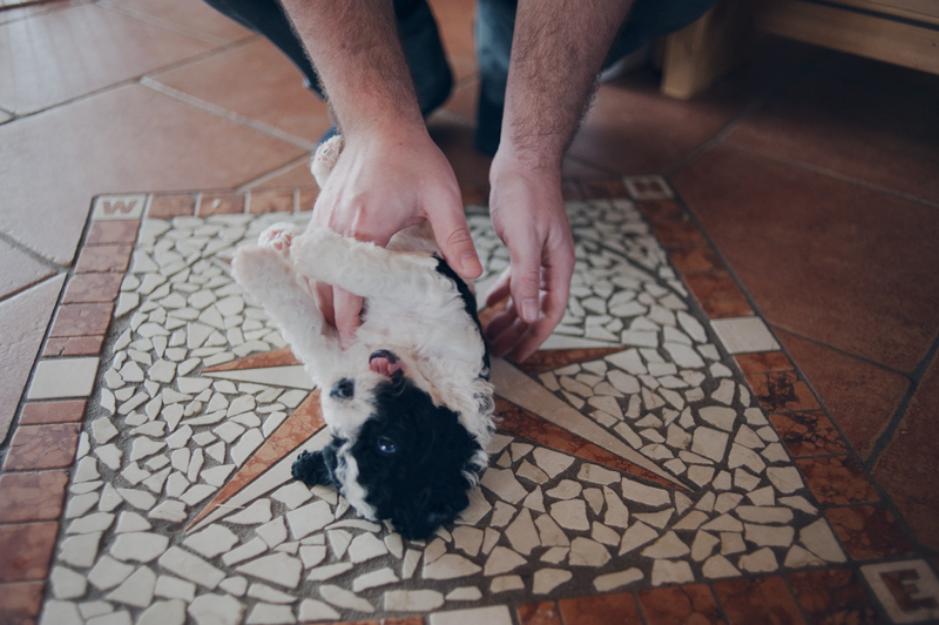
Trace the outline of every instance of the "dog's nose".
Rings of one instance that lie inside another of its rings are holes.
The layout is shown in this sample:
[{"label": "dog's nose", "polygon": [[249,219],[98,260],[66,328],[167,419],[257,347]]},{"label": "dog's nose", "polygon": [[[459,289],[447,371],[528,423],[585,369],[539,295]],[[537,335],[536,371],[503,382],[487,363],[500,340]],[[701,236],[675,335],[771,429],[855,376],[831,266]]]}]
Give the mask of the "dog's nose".
[{"label": "dog's nose", "polygon": [[348,399],[354,396],[354,382],[348,378],[342,378],[334,385],[330,392],[330,396],[336,399]]},{"label": "dog's nose", "polygon": [[391,351],[382,349],[372,353],[369,358],[369,366],[370,370],[386,377],[392,377],[398,371],[403,368],[397,356]]}]

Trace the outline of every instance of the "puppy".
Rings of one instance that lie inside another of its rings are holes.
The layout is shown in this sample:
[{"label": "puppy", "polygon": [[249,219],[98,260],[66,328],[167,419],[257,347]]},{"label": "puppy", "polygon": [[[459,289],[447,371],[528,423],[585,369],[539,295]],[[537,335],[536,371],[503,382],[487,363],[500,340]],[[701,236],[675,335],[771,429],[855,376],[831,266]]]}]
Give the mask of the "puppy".
[{"label": "puppy", "polygon": [[[321,451],[303,452],[293,465],[293,476],[309,485],[334,485],[363,518],[388,520],[405,538],[425,539],[439,527],[452,522],[469,503],[468,494],[489,462],[485,450],[493,429],[493,405],[488,356],[471,290],[442,259],[426,230],[410,229],[395,236],[386,248],[343,237],[329,230],[312,226],[302,234],[283,224],[270,226],[260,237],[257,245],[240,248],[232,264],[235,278],[268,312],[319,388],[324,419],[333,437]],[[312,285],[315,281],[338,286],[365,299],[363,322],[352,345],[343,350],[333,329],[324,323]],[[311,167],[321,187],[341,152],[341,136],[321,145]]]}]

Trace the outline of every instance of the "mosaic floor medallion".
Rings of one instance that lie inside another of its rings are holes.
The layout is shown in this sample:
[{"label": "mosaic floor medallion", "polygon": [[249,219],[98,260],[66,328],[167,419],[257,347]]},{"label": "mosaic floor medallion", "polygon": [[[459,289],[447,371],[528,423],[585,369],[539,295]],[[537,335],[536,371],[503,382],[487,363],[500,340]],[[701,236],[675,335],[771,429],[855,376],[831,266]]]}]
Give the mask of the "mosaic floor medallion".
[{"label": "mosaic floor medallion", "polygon": [[[910,565],[921,585],[911,589],[884,564],[863,572],[871,592],[850,563],[842,534],[834,532],[766,410],[802,401],[800,386],[777,376],[761,388],[743,376],[738,355],[779,350],[765,324],[748,307],[717,319],[700,308],[663,248],[693,237],[688,222],[666,225],[677,209],[663,180],[647,176],[574,197],[567,205],[576,241],[577,264],[568,311],[557,331],[532,359],[519,365],[499,360],[492,365],[500,424],[490,450],[491,463],[458,523],[424,542],[405,541],[385,525],[362,520],[334,490],[292,482],[289,467],[298,452],[326,442],[315,389],[258,303],[246,298],[228,272],[233,251],[275,221],[307,222],[310,214],[292,210],[310,201],[301,191],[245,201],[239,194],[98,197],[78,268],[97,291],[113,286],[112,303],[70,302],[68,288],[26,398],[38,406],[61,397],[88,397],[58,537],[54,547],[41,619],[46,625],[79,624],[205,625],[351,621],[396,617],[407,623],[566,623],[649,622],[747,622],[747,605],[763,592],[768,602],[779,601],[769,574],[806,569],[806,576],[842,571],[846,588],[860,591],[854,622],[873,622],[904,604],[895,587],[922,594],[916,608],[927,618],[938,616],[935,576],[923,560]],[[478,285],[482,292],[509,260],[482,207],[469,206],[469,222],[487,271]],[[796,582],[789,580],[796,599],[778,609],[798,622],[811,612]],[[806,592],[838,586],[806,579]]]}]

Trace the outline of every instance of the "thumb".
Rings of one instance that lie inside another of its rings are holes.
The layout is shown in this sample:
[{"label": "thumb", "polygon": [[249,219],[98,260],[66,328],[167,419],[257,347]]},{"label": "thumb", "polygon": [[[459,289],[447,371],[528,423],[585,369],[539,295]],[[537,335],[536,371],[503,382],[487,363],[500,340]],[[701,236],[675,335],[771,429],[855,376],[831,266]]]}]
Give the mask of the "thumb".
[{"label": "thumb", "polygon": [[428,216],[435,240],[449,265],[465,279],[472,280],[478,277],[482,272],[482,267],[474,246],[464,214],[462,204],[458,201],[451,201],[444,205],[438,206],[434,213],[428,212]]},{"label": "thumb", "polygon": [[538,320],[540,307],[539,300],[541,257],[541,250],[537,240],[534,236],[528,235],[512,241],[508,244],[511,262],[511,292],[515,307],[524,322],[531,324]]}]

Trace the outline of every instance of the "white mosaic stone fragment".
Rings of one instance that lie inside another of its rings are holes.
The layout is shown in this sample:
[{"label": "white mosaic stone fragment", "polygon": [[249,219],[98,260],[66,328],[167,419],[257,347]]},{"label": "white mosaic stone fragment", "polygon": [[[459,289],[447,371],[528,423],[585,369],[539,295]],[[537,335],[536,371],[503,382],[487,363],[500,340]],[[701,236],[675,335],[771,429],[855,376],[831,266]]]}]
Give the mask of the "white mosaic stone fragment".
[{"label": "white mosaic stone fragment", "polygon": [[724,455],[729,437],[727,433],[706,426],[702,426],[695,429],[693,434],[691,450],[696,453],[715,461],[720,462]]},{"label": "white mosaic stone fragment", "polygon": [[678,558],[687,555],[690,551],[686,544],[680,540],[675,532],[670,531],[666,533],[653,543],[647,547],[641,552],[643,556],[654,558]]},{"label": "white mosaic stone fragment", "polygon": [[778,564],[774,552],[768,547],[764,547],[752,553],[741,556],[738,562],[739,567],[745,571],[753,573],[762,573],[774,571],[778,569]]},{"label": "white mosaic stone fragment", "polygon": [[180,599],[188,603],[194,599],[196,587],[193,583],[168,575],[159,575],[156,581],[154,591],[154,595],[170,599]]},{"label": "white mosaic stone fragment", "polygon": [[391,611],[425,612],[436,609],[443,605],[444,601],[444,595],[438,591],[425,589],[423,590],[394,590],[385,592],[383,598],[384,610]]},{"label": "white mosaic stone fragment", "polygon": [[305,598],[300,604],[298,614],[299,619],[304,622],[308,622],[326,620],[338,620],[341,616],[336,610],[324,602],[309,598]]},{"label": "white mosaic stone fragment", "polygon": [[549,506],[549,511],[552,518],[562,527],[567,529],[584,531],[588,530],[590,526],[587,517],[584,501],[579,499],[557,501]]},{"label": "white mosaic stone fragment", "polygon": [[624,499],[631,501],[653,507],[659,507],[670,503],[669,495],[667,491],[662,489],[649,486],[628,478],[623,478],[621,482],[621,487]]},{"label": "white mosaic stone fragment", "polygon": [[659,586],[665,584],[674,584],[687,583],[693,581],[694,577],[690,566],[687,561],[679,560],[678,561],[672,560],[658,559],[654,561],[652,571],[652,582],[653,586]]},{"label": "white mosaic stone fragment", "polygon": [[657,538],[659,534],[651,527],[641,522],[636,522],[627,529],[623,535],[618,554],[623,555],[632,551],[648,543]]},{"label": "white mosaic stone fragment", "polygon": [[65,623],[83,623],[83,619],[79,612],[74,602],[52,599],[46,601],[43,607],[40,625],[61,625]]},{"label": "white mosaic stone fragment", "polygon": [[183,542],[184,546],[208,558],[212,558],[223,553],[228,553],[239,541],[239,537],[226,527],[214,524],[186,537]]},{"label": "white mosaic stone fragment", "polygon": [[503,470],[499,469],[490,468],[485,471],[480,482],[483,486],[505,501],[512,503],[517,503],[527,494],[527,490],[521,485],[515,477],[513,472],[507,469]]},{"label": "white mosaic stone fragment", "polygon": [[716,579],[730,577],[735,577],[740,575],[740,571],[728,560],[722,555],[718,554],[709,558],[702,566],[702,572],[708,579]]},{"label": "white mosaic stone fragment", "polygon": [[244,606],[240,601],[230,596],[212,593],[199,595],[187,608],[188,613],[198,625],[237,625],[241,622]]},{"label": "white mosaic stone fragment", "polygon": [[188,518],[184,504],[180,501],[169,499],[160,503],[150,510],[147,515],[149,518],[166,520],[176,522],[180,522]]},{"label": "white mosaic stone fragment", "polygon": [[825,561],[798,545],[793,545],[787,552],[784,561],[784,566],[792,568],[800,568],[808,566],[815,566],[824,565]]},{"label": "white mosaic stone fragment", "polygon": [[333,585],[320,585],[318,590],[322,598],[327,602],[334,606],[346,609],[369,613],[374,612],[374,606],[365,599],[341,587]]},{"label": "white mosaic stone fragment", "polygon": [[88,573],[88,581],[96,588],[100,590],[106,590],[115,587],[127,578],[134,570],[133,566],[122,563],[107,555],[102,555]]},{"label": "white mosaic stone fragment", "polygon": [[786,467],[771,467],[766,470],[766,476],[778,491],[785,494],[790,494],[802,488],[803,484],[797,470],[793,465]]},{"label": "white mosaic stone fragment", "polygon": [[382,541],[373,534],[368,533],[356,536],[349,545],[348,552],[350,560],[354,563],[360,563],[383,555],[387,553],[387,548]]},{"label": "white mosaic stone fragment", "polygon": [[130,560],[145,563],[151,561],[164,552],[167,547],[169,541],[167,537],[160,534],[148,532],[129,532],[118,534],[111,546],[109,552],[117,559],[126,561]]},{"label": "white mosaic stone fragment", "polygon": [[428,560],[425,554],[425,561],[421,576],[426,579],[450,579],[472,575],[480,571],[480,567],[464,557],[457,554],[444,554],[432,560]]},{"label": "white mosaic stone fragment", "polygon": [[489,555],[483,569],[484,575],[489,576],[499,575],[510,572],[526,563],[526,559],[521,556],[512,550],[501,546],[496,546]]},{"label": "white mosaic stone fragment", "polygon": [[596,577],[593,582],[594,588],[599,592],[606,592],[618,589],[626,586],[642,579],[644,576],[641,570],[635,567],[624,570],[605,574]]},{"label": "white mosaic stone fragment", "polygon": [[66,567],[62,566],[54,566],[49,575],[49,581],[51,585],[53,596],[57,599],[72,599],[80,597],[85,594],[87,583],[86,577],[77,573]]},{"label": "white mosaic stone fragment", "polygon": [[524,582],[520,576],[516,575],[505,575],[494,577],[490,585],[490,592],[493,594],[518,590],[524,590],[525,586]]},{"label": "white mosaic stone fragment", "polygon": [[197,556],[191,554],[176,546],[172,546],[159,558],[158,562],[161,566],[177,576],[209,589],[215,589],[225,576],[223,572]]},{"label": "white mosaic stone fragment", "polygon": [[267,523],[260,526],[255,531],[270,548],[273,548],[285,541],[287,538],[287,529],[283,517],[276,517]]},{"label": "white mosaic stone fragment", "polygon": [[573,457],[542,447],[538,447],[532,453],[536,464],[553,479],[568,468],[574,461]]},{"label": "white mosaic stone fragment", "polygon": [[152,601],[156,579],[156,575],[149,567],[141,566],[116,588],[106,595],[106,599],[117,602],[141,608],[149,606]]},{"label": "white mosaic stone fragment", "polygon": [[807,549],[820,558],[828,562],[844,562],[846,559],[845,555],[834,536],[827,522],[822,518],[820,518],[799,530],[799,540]]},{"label": "white mosaic stone fragment", "polygon": [[[268,522],[272,517],[270,500],[266,499],[258,499],[253,502],[246,508],[236,513],[225,518],[225,522],[241,525],[256,525]],[[290,516],[288,513],[288,525],[290,522]],[[322,526],[325,526],[325,521]],[[296,535],[295,538],[300,538]]]},{"label": "white mosaic stone fragment", "polygon": [[605,565],[610,559],[609,553],[603,545],[591,539],[580,537],[576,537],[571,542],[569,558],[570,564],[574,566],[583,566],[596,568]]}]

